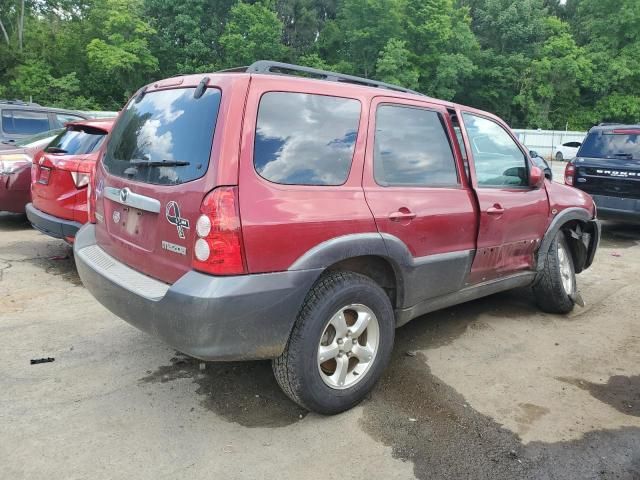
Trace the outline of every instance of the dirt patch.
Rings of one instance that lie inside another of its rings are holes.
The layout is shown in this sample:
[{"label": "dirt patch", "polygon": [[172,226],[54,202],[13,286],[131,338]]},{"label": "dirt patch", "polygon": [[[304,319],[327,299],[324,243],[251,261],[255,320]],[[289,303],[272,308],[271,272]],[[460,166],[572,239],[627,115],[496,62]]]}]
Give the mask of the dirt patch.
[{"label": "dirt patch", "polygon": [[627,415],[640,416],[640,375],[627,377],[629,376],[616,375],[609,378],[608,382],[605,384],[592,383],[584,380],[573,378],[557,377],[558,380],[571,384],[581,389],[589,392],[593,397]]},{"label": "dirt patch", "polygon": [[202,396],[201,405],[229,421],[234,422],[246,427],[283,427],[301,420],[308,413],[286,397],[277,384],[272,373],[270,362],[248,362],[204,363],[204,370],[200,370],[201,361],[179,354],[171,360],[171,365],[161,367],[140,380],[140,383],[163,383],[188,378],[200,386],[195,392]]},{"label": "dirt patch", "polygon": [[[537,309],[527,289],[500,294],[431,314],[415,320],[397,331],[393,360],[378,385],[365,403],[361,426],[371,437],[392,448],[392,457],[413,462],[415,476],[420,479],[462,478],[487,479],[636,479],[640,479],[640,429],[634,428],[590,432],[580,440],[554,443],[534,442],[525,445],[517,434],[504,428],[490,417],[473,409],[459,393],[431,373],[421,349],[431,349],[448,344],[466,332],[482,331],[492,327],[478,319],[479,315],[513,318],[533,313]],[[549,409],[532,403],[520,403],[518,422],[523,432],[548,413]]]},{"label": "dirt patch", "polygon": [[47,274],[59,276],[64,280],[76,286],[81,286],[82,284],[81,280],[77,272],[73,255],[70,247],[65,247],[64,253],[43,257],[37,257],[25,260],[28,262],[43,269]]},{"label": "dirt patch", "polygon": [[[590,432],[578,441],[551,443],[535,442],[523,445],[518,435],[505,429],[488,416],[483,415],[471,408],[459,394],[430,373],[423,355],[419,354],[415,357],[397,356],[369,400],[365,404],[361,427],[373,438],[392,448],[392,457],[413,462],[415,476],[420,479],[468,478],[481,479],[512,479],[516,478],[541,479],[640,479],[640,429],[634,428]],[[526,404],[519,407],[523,410],[522,421],[531,423],[547,413],[547,408]]]}]

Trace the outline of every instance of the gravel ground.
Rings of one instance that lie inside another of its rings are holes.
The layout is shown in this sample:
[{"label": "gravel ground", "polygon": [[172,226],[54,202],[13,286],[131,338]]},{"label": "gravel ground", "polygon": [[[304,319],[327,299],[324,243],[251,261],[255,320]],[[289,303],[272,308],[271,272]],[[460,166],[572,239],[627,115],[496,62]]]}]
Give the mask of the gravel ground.
[{"label": "gravel ground", "polygon": [[[513,291],[437,312],[414,321],[398,330],[393,361],[379,385],[361,406],[335,417],[323,417],[300,410],[279,391],[267,362],[203,364],[184,357],[157,340],[139,332],[104,309],[81,287],[68,246],[30,229],[23,216],[0,215],[0,479],[165,479],[178,478],[271,479],[308,478],[337,479],[514,479],[640,479],[640,315],[635,304],[640,266],[640,227],[605,224],[603,243],[593,267],[577,277],[586,306],[565,317],[538,312],[527,289]],[[53,362],[30,366],[30,358],[55,357]]]}]

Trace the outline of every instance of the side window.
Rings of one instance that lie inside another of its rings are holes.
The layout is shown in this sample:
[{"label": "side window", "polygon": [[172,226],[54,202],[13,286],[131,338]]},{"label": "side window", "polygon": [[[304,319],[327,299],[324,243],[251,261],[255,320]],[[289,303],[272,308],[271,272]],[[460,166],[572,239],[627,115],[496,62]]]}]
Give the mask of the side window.
[{"label": "side window", "polygon": [[450,142],[445,131],[442,116],[436,112],[420,108],[383,104],[377,108],[374,147],[374,176],[377,183],[383,186],[450,186],[458,184],[457,170]]},{"label": "side window", "polygon": [[311,94],[278,92],[270,92],[263,95],[260,102],[256,130],[254,150],[254,166],[259,175],[272,182],[282,184],[315,185],[341,185],[347,180],[351,166],[358,129],[361,108],[359,100]]},{"label": "side window", "polygon": [[39,133],[50,129],[48,114],[44,112],[40,112],[24,110],[2,110],[2,128],[5,133],[10,134],[27,135]]},{"label": "side window", "polygon": [[511,187],[528,186],[528,173],[526,157],[505,129],[493,121],[471,114],[463,114],[465,125],[473,153],[473,157],[479,186],[494,187]]},{"label": "side window", "polygon": [[62,128],[68,122],[72,122],[79,121],[83,120],[83,118],[78,116],[69,114],[55,113],[55,124],[56,122],[55,128]]}]

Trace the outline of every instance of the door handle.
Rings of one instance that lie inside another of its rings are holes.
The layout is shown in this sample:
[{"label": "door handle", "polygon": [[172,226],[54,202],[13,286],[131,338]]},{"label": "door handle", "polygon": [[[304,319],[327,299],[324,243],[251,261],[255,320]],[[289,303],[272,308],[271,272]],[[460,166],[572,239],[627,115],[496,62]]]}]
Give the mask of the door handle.
[{"label": "door handle", "polygon": [[497,203],[487,209],[487,214],[492,215],[502,215],[505,211],[505,210],[501,205]]},{"label": "door handle", "polygon": [[397,211],[390,214],[389,213],[389,218],[391,221],[414,220],[412,219],[416,218],[416,213],[411,212],[410,210],[404,207]]}]

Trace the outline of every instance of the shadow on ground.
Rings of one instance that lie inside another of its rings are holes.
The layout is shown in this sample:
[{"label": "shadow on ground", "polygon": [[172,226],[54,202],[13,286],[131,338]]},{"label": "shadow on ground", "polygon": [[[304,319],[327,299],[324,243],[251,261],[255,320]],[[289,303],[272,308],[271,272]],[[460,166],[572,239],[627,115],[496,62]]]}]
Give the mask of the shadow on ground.
[{"label": "shadow on ground", "polygon": [[620,249],[624,249],[635,246],[640,244],[640,224],[632,224],[606,221],[602,223],[602,230],[601,247]]},{"label": "shadow on ground", "polygon": [[31,225],[27,219],[26,215],[22,214],[15,214],[3,212],[0,212],[0,232],[8,232],[22,230],[27,230],[32,228]]}]

